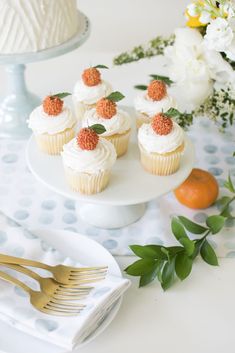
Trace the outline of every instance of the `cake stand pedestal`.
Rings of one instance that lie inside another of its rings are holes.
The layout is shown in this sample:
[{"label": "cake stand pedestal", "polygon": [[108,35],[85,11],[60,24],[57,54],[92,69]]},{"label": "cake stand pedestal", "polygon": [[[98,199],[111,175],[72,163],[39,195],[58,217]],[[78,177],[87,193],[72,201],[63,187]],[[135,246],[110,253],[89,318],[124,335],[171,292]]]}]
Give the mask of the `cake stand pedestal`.
[{"label": "cake stand pedestal", "polygon": [[67,53],[81,46],[89,36],[90,28],[90,24],[88,18],[83,13],[78,12],[80,26],[76,35],[66,42],[61,45],[34,53],[16,54],[6,54],[0,55],[0,64],[6,66],[7,82],[7,86],[8,88],[5,96],[0,99],[0,137],[15,138],[25,138],[30,135],[30,131],[27,126],[26,121],[30,113],[36,106],[40,104],[41,99],[35,95],[29,92],[26,85],[24,73],[26,68],[25,64],[48,59]]},{"label": "cake stand pedestal", "polygon": [[[152,175],[144,171],[140,163],[139,154],[136,138],[136,133],[133,128],[133,131],[127,154],[117,160],[112,171],[112,175],[109,185],[103,192],[93,195],[86,196],[75,192],[70,189],[66,182],[63,167],[61,156],[52,156],[44,154],[38,148],[34,136],[31,137],[28,143],[26,151],[26,156],[28,167],[36,178],[46,186],[55,192],[60,194],[66,197],[77,201],[76,208],[79,216],[86,222],[97,227],[111,229],[124,227],[136,221],[143,216],[146,207],[146,203],[167,193],[179,186],[189,176],[194,164],[194,148],[190,140],[186,137],[185,146],[185,151],[181,163],[180,169],[172,175],[166,176],[158,176]],[[129,108],[130,113],[133,117],[134,111]]]}]

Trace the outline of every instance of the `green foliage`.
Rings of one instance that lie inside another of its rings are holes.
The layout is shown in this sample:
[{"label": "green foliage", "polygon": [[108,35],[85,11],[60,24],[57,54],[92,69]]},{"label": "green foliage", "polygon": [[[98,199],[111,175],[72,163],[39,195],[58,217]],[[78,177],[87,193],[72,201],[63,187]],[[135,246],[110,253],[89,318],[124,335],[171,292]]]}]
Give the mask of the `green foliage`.
[{"label": "green foliage", "polygon": [[[235,199],[235,188],[229,175],[225,184],[226,188],[232,193],[232,196],[223,196],[217,203],[220,209],[220,214],[208,216],[205,222],[205,226],[198,224],[183,216],[174,217],[171,222],[171,227],[172,233],[180,245],[167,247],[158,245],[131,245],[130,247],[134,254],[141,258],[125,269],[127,274],[140,277],[139,286],[142,287],[150,283],[156,279],[160,282],[162,289],[166,290],[172,286],[176,277],[183,281],[190,275],[193,265],[195,259],[199,256],[208,264],[214,266],[218,266],[218,261],[217,256],[213,248],[208,241],[208,236],[219,233],[223,229],[226,219],[233,217],[230,211],[230,205]],[[201,238],[192,240],[189,237],[188,233],[201,235]]]},{"label": "green foliage", "polygon": [[171,86],[169,85],[173,84],[173,82],[169,77],[155,74],[151,74],[150,77],[154,80],[156,80],[163,81],[166,85]]},{"label": "green foliage", "polygon": [[141,45],[134,48],[131,51],[122,53],[116,57],[115,57],[113,61],[114,65],[121,65],[133,62],[138,61],[144,58],[149,58],[158,55],[163,55],[166,47],[173,45],[174,41],[174,35],[172,35],[167,38],[161,37],[163,36],[158,36],[152,40],[147,43],[147,45],[143,46]]},{"label": "green foliage", "polygon": [[139,84],[141,85],[135,85],[134,88],[139,90],[143,90],[143,91],[147,90],[147,87],[149,86],[145,85]]},{"label": "green foliage", "polygon": [[59,93],[52,95],[51,96],[51,97],[56,98],[62,99],[72,94],[67,92],[61,92],[63,93]]},{"label": "green foliage", "polygon": [[101,134],[105,132],[106,131],[105,127],[101,124],[95,124],[88,127],[93,130],[98,134]]},{"label": "green foliage", "polygon": [[193,121],[193,115],[192,113],[188,113],[184,112],[182,114],[181,112],[174,108],[171,108],[165,113],[164,114],[174,119],[182,128],[186,129],[190,126],[192,125]]},{"label": "green foliage", "polygon": [[106,98],[114,102],[117,102],[123,99],[125,96],[121,93],[117,91],[113,92],[108,96]]},{"label": "green foliage", "polygon": [[94,68],[101,69],[109,69],[107,66],[103,65],[97,65],[95,66],[94,67]]}]

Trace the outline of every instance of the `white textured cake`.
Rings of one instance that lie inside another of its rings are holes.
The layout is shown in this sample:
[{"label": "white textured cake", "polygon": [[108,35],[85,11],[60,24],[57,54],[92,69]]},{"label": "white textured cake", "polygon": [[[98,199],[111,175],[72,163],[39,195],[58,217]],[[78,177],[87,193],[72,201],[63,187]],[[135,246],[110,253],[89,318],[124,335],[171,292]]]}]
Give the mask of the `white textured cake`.
[{"label": "white textured cake", "polygon": [[79,19],[76,4],[76,0],[0,0],[0,53],[3,54],[34,52],[42,50],[59,45],[74,36],[78,30],[79,24]]}]

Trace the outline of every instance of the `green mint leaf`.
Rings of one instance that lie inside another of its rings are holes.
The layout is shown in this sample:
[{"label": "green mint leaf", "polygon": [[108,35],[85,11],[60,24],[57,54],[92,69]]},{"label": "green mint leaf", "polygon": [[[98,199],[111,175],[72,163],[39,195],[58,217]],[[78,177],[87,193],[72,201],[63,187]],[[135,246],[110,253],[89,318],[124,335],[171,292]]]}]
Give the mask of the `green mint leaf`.
[{"label": "green mint leaf", "polygon": [[94,68],[101,69],[109,69],[107,66],[103,65],[97,65],[95,66],[94,67]]},{"label": "green mint leaf", "polygon": [[173,217],[172,221],[171,222],[171,226],[172,232],[177,240],[179,241],[180,238],[188,238],[188,237],[183,226],[176,217]]},{"label": "green mint leaf", "polygon": [[209,244],[207,240],[205,240],[202,245],[201,248],[200,253],[203,260],[207,263],[214,266],[218,266],[218,260],[215,252],[211,245]]},{"label": "green mint leaf", "polygon": [[193,260],[197,257],[200,252],[201,247],[203,242],[204,242],[204,238],[200,239],[195,241],[195,248],[193,254],[191,256],[192,260]]},{"label": "green mint leaf", "polygon": [[175,271],[177,276],[182,280],[183,280],[188,277],[191,272],[193,263],[193,260],[185,253],[178,253],[180,254],[176,255],[175,266]]},{"label": "green mint leaf", "polygon": [[166,248],[170,257],[172,257],[176,255],[178,253],[184,251],[184,247],[178,246],[170,246],[172,247],[168,247]]},{"label": "green mint leaf", "polygon": [[61,93],[59,93],[52,95],[51,96],[51,97],[56,98],[62,99],[70,95],[71,95],[71,93],[65,92]]},{"label": "green mint leaf", "polygon": [[97,134],[101,134],[105,132],[106,131],[105,127],[101,124],[95,124],[88,127],[97,133]]},{"label": "green mint leaf", "polygon": [[195,247],[195,243],[191,240],[188,238],[181,238],[179,241],[183,246],[188,255],[189,256],[190,256],[194,253]]},{"label": "green mint leaf", "polygon": [[223,196],[223,197],[219,199],[216,201],[216,205],[218,206],[219,210],[223,210],[224,206],[225,208],[230,201],[232,199],[228,196]]},{"label": "green mint leaf", "polygon": [[170,117],[177,117],[181,115],[181,114],[178,110],[174,108],[171,108],[167,110],[168,111],[163,114],[166,115]]},{"label": "green mint leaf", "polygon": [[173,82],[169,77],[160,75],[152,74],[149,76],[155,80],[163,81],[164,83],[170,86]]},{"label": "green mint leaf", "polygon": [[117,91],[116,91],[114,92],[113,92],[108,96],[106,98],[114,102],[117,102],[123,99],[124,98],[126,97],[121,93]]},{"label": "green mint leaf", "polygon": [[235,193],[235,188],[232,182],[230,175],[229,174],[228,179],[224,184],[224,187],[228,189],[230,192]]},{"label": "green mint leaf", "polygon": [[134,88],[140,90],[147,90],[147,86],[145,85],[135,85]]},{"label": "green mint leaf", "polygon": [[183,226],[178,219],[174,217],[172,220],[171,225],[172,232],[177,240],[178,240],[180,244],[184,247],[186,251],[189,256],[193,254],[195,246],[193,241],[189,239],[187,235]]},{"label": "green mint leaf", "polygon": [[224,196],[216,202],[217,205],[220,211],[220,215],[226,218],[232,218],[231,210],[230,205],[230,204],[233,200],[234,199],[227,196]]},{"label": "green mint leaf", "polygon": [[140,258],[153,259],[167,259],[166,255],[162,253],[161,248],[161,246],[155,245],[147,245],[143,246],[139,245],[131,245],[130,247],[134,254],[140,257]]},{"label": "green mint leaf", "polygon": [[220,232],[220,231],[224,226],[225,221],[225,217],[218,215],[211,215],[213,216],[209,216],[206,221],[207,226],[209,227],[212,233],[212,234],[216,234],[216,233]]},{"label": "green mint leaf", "polygon": [[196,223],[195,223],[187,218],[183,216],[178,216],[178,218],[183,225],[190,233],[195,234],[201,234],[205,233],[208,229]]},{"label": "green mint leaf", "polygon": [[139,287],[141,287],[145,286],[153,281],[157,276],[159,269],[159,264],[157,261],[153,266],[151,271],[150,272],[146,274],[141,276],[140,279],[139,283]]},{"label": "green mint leaf", "polygon": [[129,266],[124,270],[127,274],[134,276],[141,276],[151,272],[155,263],[155,261],[150,259],[140,259],[142,260],[138,260]]},{"label": "green mint leaf", "polygon": [[174,279],[175,271],[175,258],[174,258],[167,262],[166,262],[163,268],[161,276],[161,285],[164,291],[168,289],[172,284]]}]

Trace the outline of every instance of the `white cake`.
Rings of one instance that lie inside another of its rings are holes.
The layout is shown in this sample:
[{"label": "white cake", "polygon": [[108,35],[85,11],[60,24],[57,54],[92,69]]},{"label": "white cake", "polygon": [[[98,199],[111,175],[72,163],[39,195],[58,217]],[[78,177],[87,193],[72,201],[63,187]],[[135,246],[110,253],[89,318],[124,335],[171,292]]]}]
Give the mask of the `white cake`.
[{"label": "white cake", "polygon": [[0,0],[0,54],[9,54],[18,53],[35,52],[59,45],[74,36],[79,27],[79,21],[78,12],[76,6],[76,0]]}]

